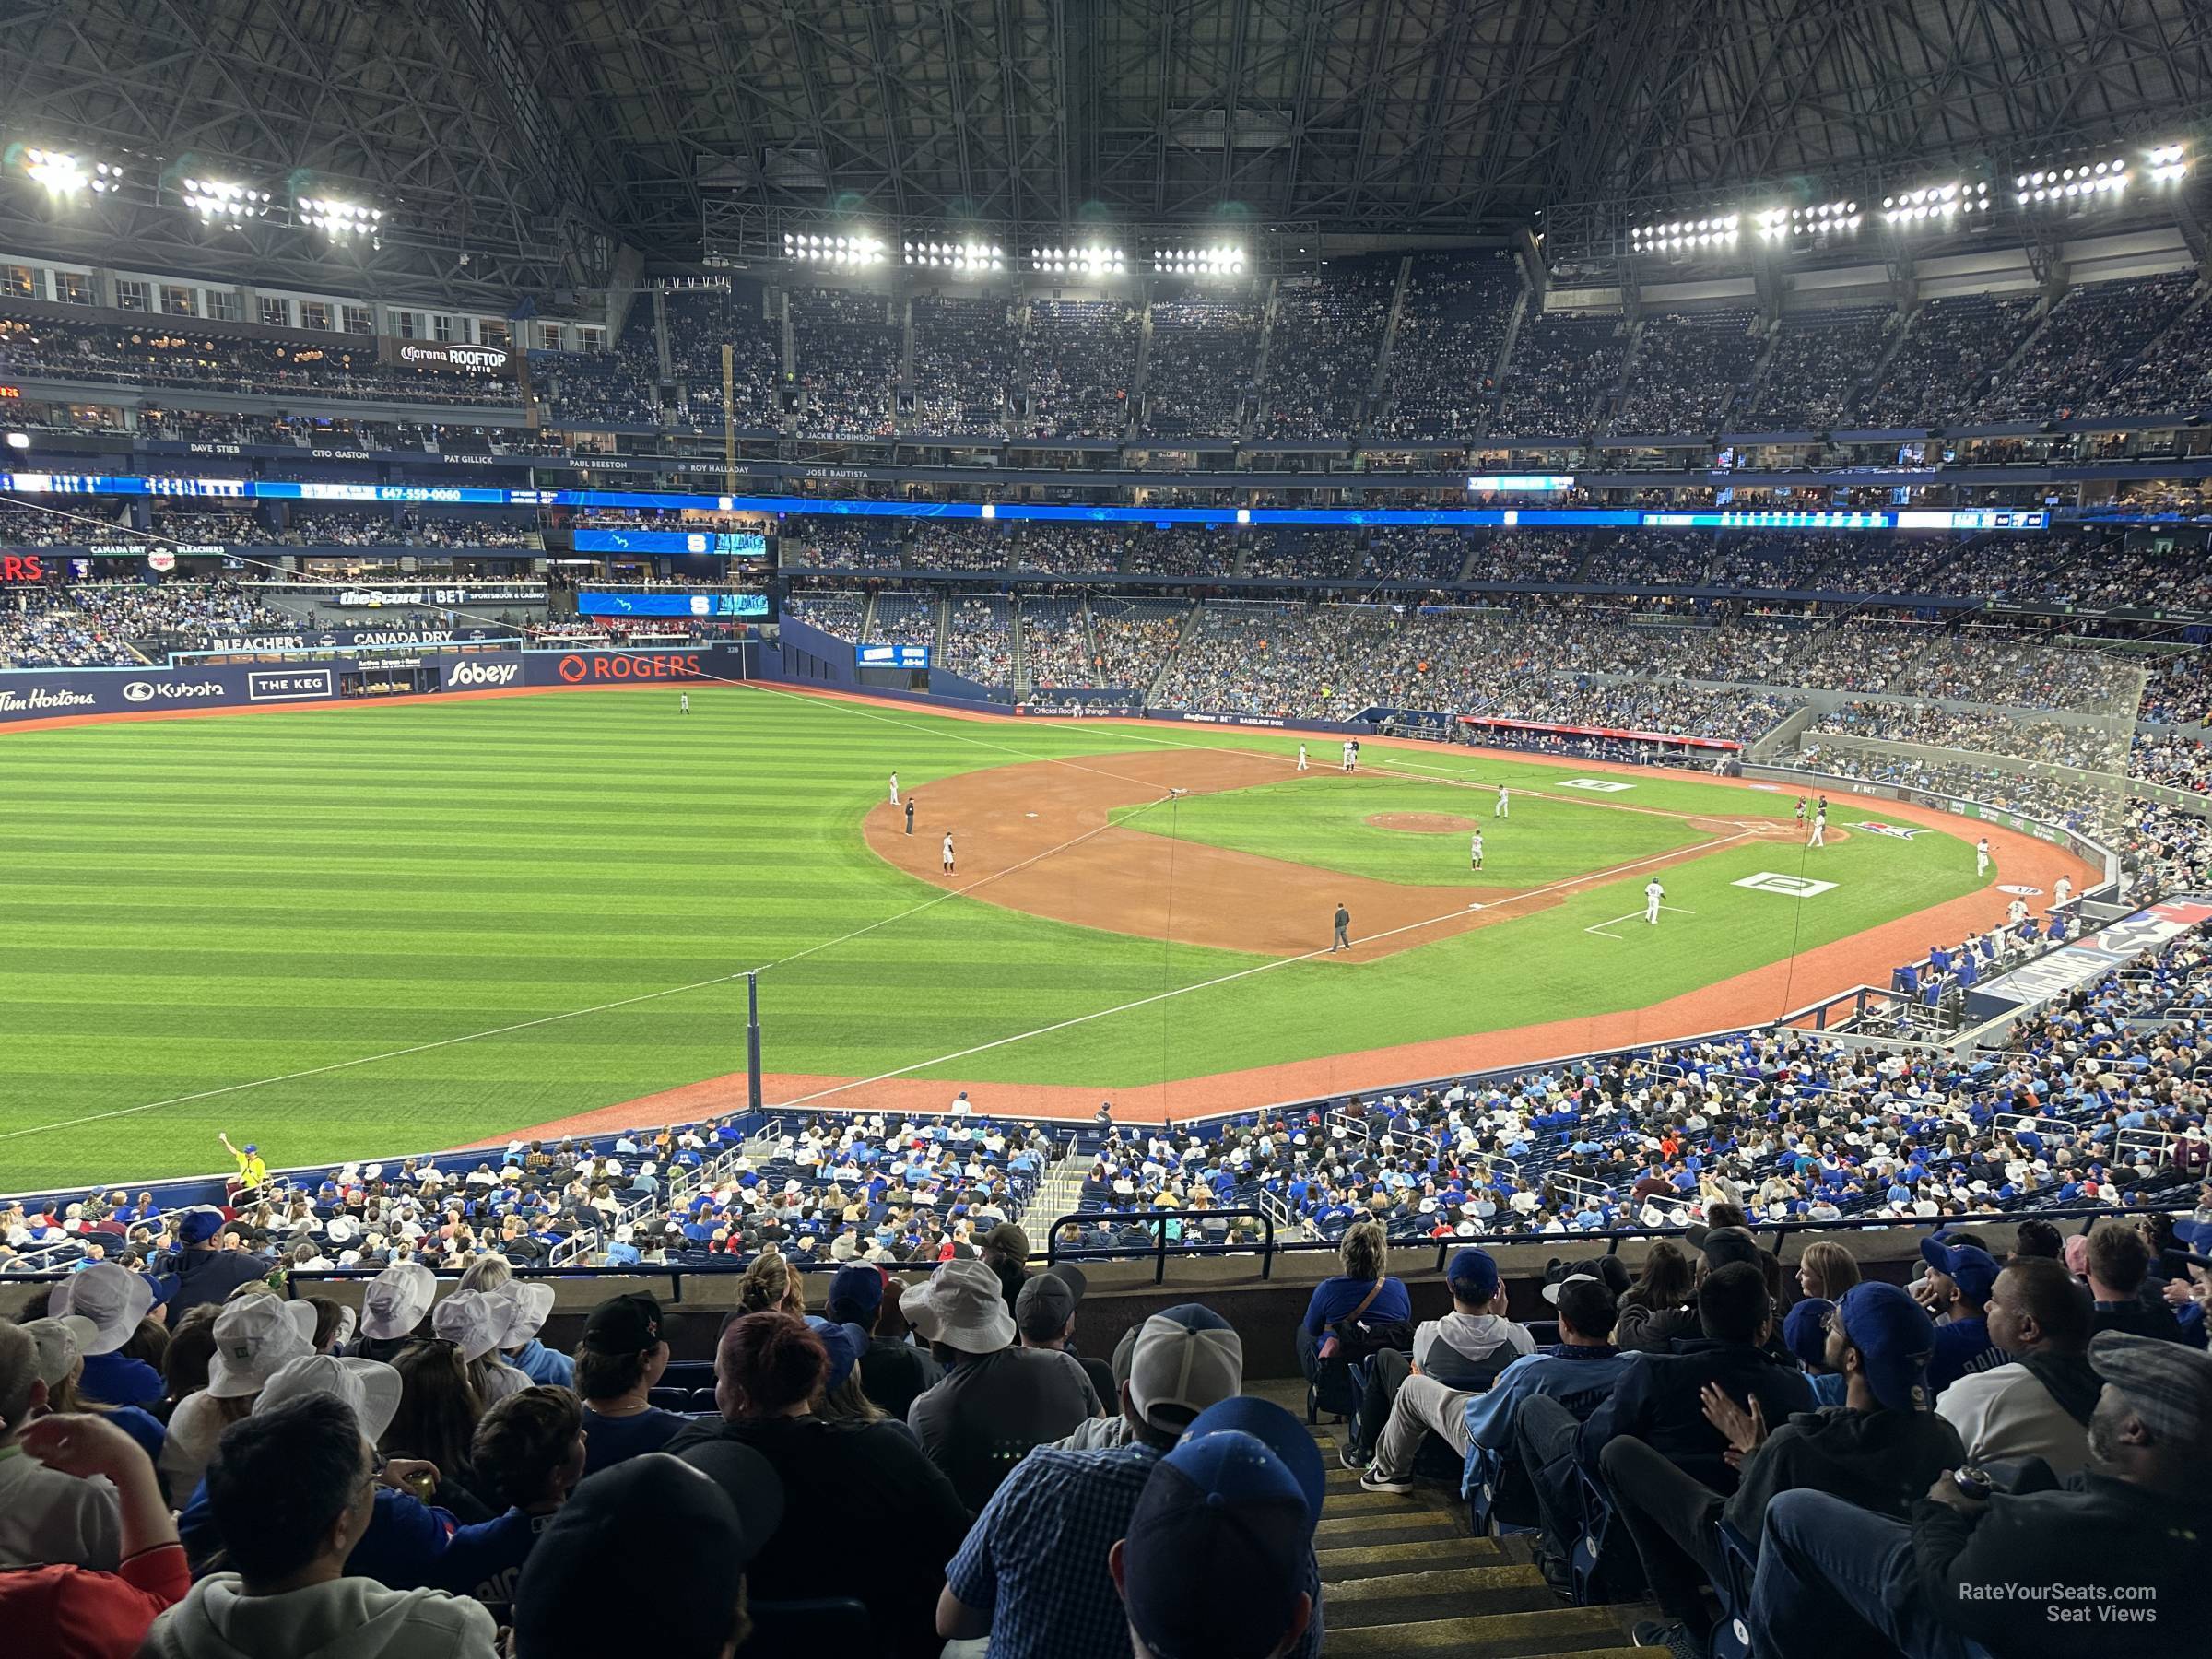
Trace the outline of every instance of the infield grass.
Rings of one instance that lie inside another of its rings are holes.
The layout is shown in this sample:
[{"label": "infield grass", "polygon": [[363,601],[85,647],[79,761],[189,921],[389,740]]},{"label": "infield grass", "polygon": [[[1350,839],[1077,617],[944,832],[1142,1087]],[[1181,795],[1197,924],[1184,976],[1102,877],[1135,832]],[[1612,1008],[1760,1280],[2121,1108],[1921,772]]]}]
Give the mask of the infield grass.
[{"label": "infield grass", "polygon": [[[1295,753],[1280,735],[1098,723],[982,724],[735,688],[695,688],[686,720],[673,692],[590,692],[45,729],[0,738],[0,1192],[218,1169],[219,1128],[286,1164],[443,1147],[742,1069],[744,970],[759,966],[770,1069],[864,1077],[930,1062],[917,1075],[1006,1084],[990,1108],[1019,1111],[1019,1083],[1086,1083],[1108,1093],[1169,1078],[1638,1007],[1972,889],[1971,848],[1934,832],[1906,842],[1863,835],[1816,854],[1775,841],[1730,847],[1664,872],[1671,901],[1694,913],[1613,940],[1583,929],[1639,905],[1640,874],[1523,917],[1368,963],[1283,963],[1073,927],[952,896],[892,870],[865,847],[859,824],[895,766],[907,788],[1016,760],[1137,751],[1160,743]],[[1610,868],[1684,825],[1529,795],[1492,831],[1489,793],[1453,789],[1455,778],[1558,789],[1569,772],[1443,749],[1387,758],[1447,782],[1313,789],[1304,839],[1330,844],[1372,810],[1435,810],[1480,818],[1494,840],[1489,879],[1527,888],[1548,859]],[[1788,800],[1654,775],[1611,800],[1735,818],[1788,812]],[[1739,875],[1799,871],[1809,858],[1837,890],[1805,902],[1729,887]],[[1465,866],[1465,838],[1378,832],[1407,856]],[[974,1053],[960,1052],[1108,1009],[1108,1017]],[[1377,787],[1455,798],[1376,808]],[[1124,1006],[1256,968],[1262,971],[1135,1008]]]}]

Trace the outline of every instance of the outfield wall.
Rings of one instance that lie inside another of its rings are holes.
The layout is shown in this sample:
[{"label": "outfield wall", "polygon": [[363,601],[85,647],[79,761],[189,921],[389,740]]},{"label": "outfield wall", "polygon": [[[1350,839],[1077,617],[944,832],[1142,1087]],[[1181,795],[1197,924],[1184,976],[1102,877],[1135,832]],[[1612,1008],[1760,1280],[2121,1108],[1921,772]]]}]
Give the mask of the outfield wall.
[{"label": "outfield wall", "polygon": [[[273,662],[267,665],[208,665],[0,671],[0,724],[182,712],[243,712],[259,708],[380,700],[348,687],[347,680],[371,671],[347,659],[320,662]],[[670,650],[609,649],[474,652],[465,654],[424,652],[418,661],[438,672],[438,692],[591,688],[658,684],[687,685],[755,677],[757,648],[748,642]]]}]

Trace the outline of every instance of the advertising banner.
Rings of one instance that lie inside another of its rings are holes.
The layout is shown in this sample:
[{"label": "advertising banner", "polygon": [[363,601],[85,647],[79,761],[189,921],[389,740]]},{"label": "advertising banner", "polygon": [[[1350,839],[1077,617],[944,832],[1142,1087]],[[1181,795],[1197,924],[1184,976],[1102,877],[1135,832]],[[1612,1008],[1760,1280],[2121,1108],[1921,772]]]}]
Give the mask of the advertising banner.
[{"label": "advertising banner", "polygon": [[585,593],[579,594],[579,613],[589,616],[765,618],[768,614],[768,595],[764,593]]},{"label": "advertising banner", "polygon": [[0,723],[71,715],[138,712],[170,709],[240,708],[263,704],[327,700],[338,694],[337,669],[331,665],[268,668],[200,664],[182,666],[70,670],[18,670],[0,673]]},{"label": "advertising banner", "polygon": [[524,684],[524,656],[519,653],[496,653],[487,652],[458,657],[440,658],[440,688],[446,690],[480,690],[521,688]]},{"label": "advertising banner", "polygon": [[511,347],[501,346],[429,342],[383,335],[379,342],[379,355],[383,361],[404,367],[493,376],[512,375],[516,354]]},{"label": "advertising banner", "polygon": [[569,652],[531,652],[524,656],[524,684],[548,687],[582,687],[645,683],[682,683],[725,677],[712,663],[712,654],[705,651],[656,652],[592,649]]},{"label": "advertising banner", "polygon": [[924,644],[859,643],[853,647],[855,668],[928,669],[931,665],[931,648]]}]

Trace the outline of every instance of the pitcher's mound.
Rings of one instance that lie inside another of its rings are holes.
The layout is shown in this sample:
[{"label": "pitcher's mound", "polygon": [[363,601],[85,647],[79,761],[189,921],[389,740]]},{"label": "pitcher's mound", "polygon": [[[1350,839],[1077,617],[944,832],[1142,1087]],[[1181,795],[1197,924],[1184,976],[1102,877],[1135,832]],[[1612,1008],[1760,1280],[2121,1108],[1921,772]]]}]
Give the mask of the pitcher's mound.
[{"label": "pitcher's mound", "polygon": [[1470,831],[1477,827],[1476,820],[1449,815],[1420,813],[1386,813],[1369,816],[1364,821],[1372,826],[1387,830],[1415,833],[1440,834]]}]

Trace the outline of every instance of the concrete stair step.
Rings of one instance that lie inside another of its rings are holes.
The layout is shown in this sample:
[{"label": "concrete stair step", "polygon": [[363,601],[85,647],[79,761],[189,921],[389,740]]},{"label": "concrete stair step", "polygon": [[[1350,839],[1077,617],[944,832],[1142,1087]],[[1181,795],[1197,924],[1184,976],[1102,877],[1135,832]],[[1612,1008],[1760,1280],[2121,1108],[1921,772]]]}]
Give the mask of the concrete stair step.
[{"label": "concrete stair step", "polygon": [[1325,1496],[1324,1512],[1331,1515],[1359,1515],[1389,1512],[1411,1513],[1438,1512],[1457,1517],[1456,1507],[1441,1488],[1417,1488],[1413,1493],[1371,1492],[1359,1488],[1356,1479],[1351,1487],[1344,1490],[1330,1489]]},{"label": "concrete stair step", "polygon": [[1555,1606],[1544,1609],[1433,1618],[1420,1621],[1338,1626],[1334,1597],[1324,1597],[1329,1615],[1323,1652],[1325,1659],[1392,1659],[1398,1654],[1447,1653],[1458,1659],[1534,1659],[1540,1655],[1632,1655],[1638,1653],[1627,1633],[1636,1608]]},{"label": "concrete stair step", "polygon": [[1442,1535],[1394,1544],[1374,1545],[1351,1544],[1316,1549],[1316,1559],[1324,1584],[1331,1585],[1350,1580],[1446,1567],[1502,1565],[1509,1563],[1494,1539]]},{"label": "concrete stair step", "polygon": [[1426,1621],[1468,1617],[1544,1612],[1559,1607],[1559,1602],[1534,1565],[1514,1564],[1485,1567],[1453,1567],[1382,1575],[1328,1583],[1324,1595],[1329,1630]]},{"label": "concrete stair step", "polygon": [[1340,1547],[1374,1547],[1445,1538],[1465,1543],[1465,1535],[1453,1518],[1441,1514],[1421,1514],[1417,1512],[1400,1516],[1324,1516],[1315,1528],[1314,1545],[1317,1551]]}]

